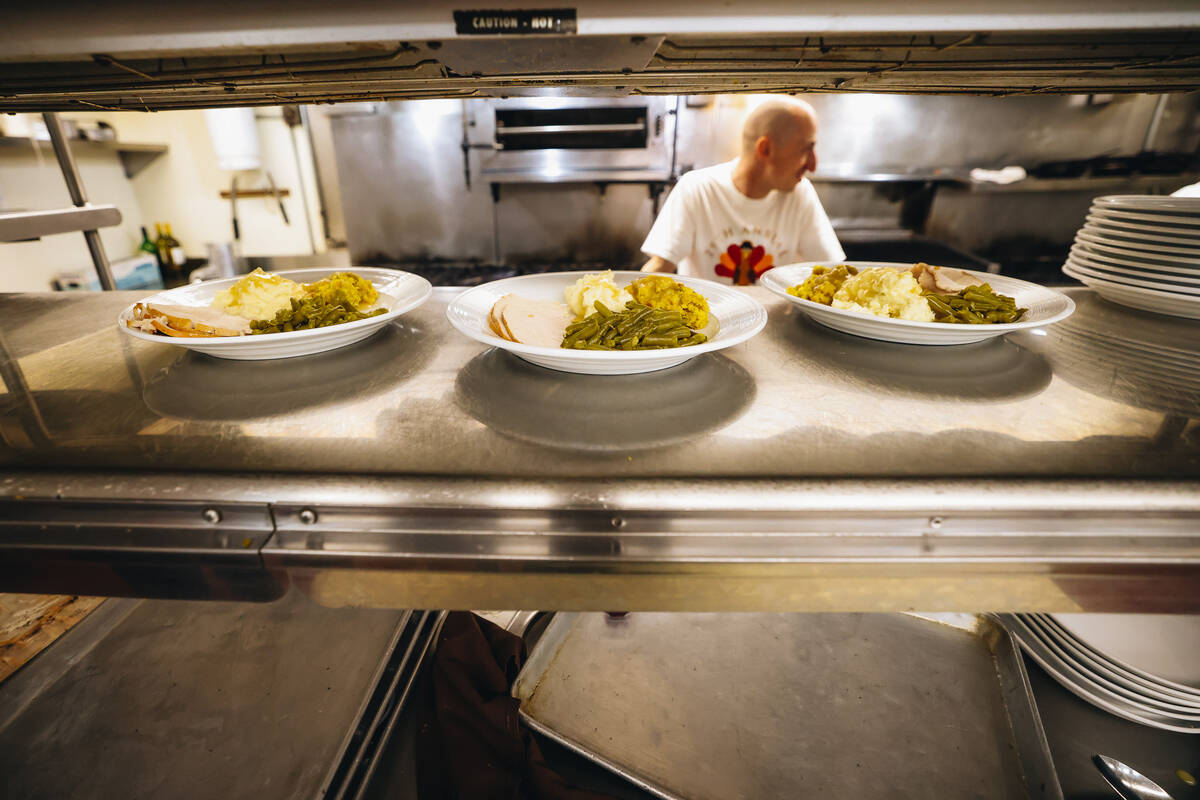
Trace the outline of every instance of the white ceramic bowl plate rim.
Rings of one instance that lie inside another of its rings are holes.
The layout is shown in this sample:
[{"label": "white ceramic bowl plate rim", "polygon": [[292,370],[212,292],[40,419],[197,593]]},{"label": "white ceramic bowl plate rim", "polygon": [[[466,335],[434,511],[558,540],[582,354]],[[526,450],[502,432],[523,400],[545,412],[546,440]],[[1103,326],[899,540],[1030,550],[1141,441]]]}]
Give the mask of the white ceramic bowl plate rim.
[{"label": "white ceramic bowl plate rim", "polygon": [[1136,210],[1143,210],[1155,212],[1170,212],[1200,215],[1200,198],[1185,198],[1156,195],[1110,195],[1094,198],[1094,204],[1106,208]]},{"label": "white ceramic bowl plate rim", "polygon": [[1180,246],[1153,241],[1133,240],[1126,238],[1114,238],[1108,231],[1100,231],[1086,225],[1077,232],[1077,241],[1082,241],[1100,247],[1104,247],[1136,254],[1145,254],[1150,257],[1161,254],[1176,255],[1200,259],[1200,240],[1192,247]]},{"label": "white ceramic bowl plate rim", "polygon": [[[370,281],[380,292],[389,310],[384,314],[362,320],[309,330],[229,337],[173,337],[146,333],[129,328],[125,323],[132,318],[134,303],[123,309],[117,317],[117,326],[128,335],[144,341],[180,346],[219,357],[241,360],[257,360],[314,354],[350,344],[365,338],[399,316],[420,306],[432,294],[432,287],[427,280],[411,273],[388,269],[368,267],[330,267],[279,271],[271,273],[303,283],[313,282],[336,272],[353,272]],[[188,285],[157,293],[138,301],[207,307],[218,292],[229,287],[245,276],[239,276]]]},{"label": "white ceramic bowl plate rim", "polygon": [[1154,252],[1148,250],[1110,245],[1091,242],[1077,238],[1075,246],[1110,255],[1115,258],[1134,259],[1138,262],[1145,261],[1200,271],[1200,258]]},{"label": "white ceramic bowl plate rim", "polygon": [[1189,230],[1200,228],[1200,216],[1193,217],[1162,213],[1128,211],[1094,205],[1090,209],[1092,214],[1103,219],[1124,220],[1137,220],[1156,224],[1167,229],[1178,228]]},{"label": "white ceramic bowl plate rim", "polygon": [[1096,260],[1078,252],[1072,252],[1068,257],[1068,263],[1077,268],[1092,272],[1099,273],[1098,277],[1109,277],[1118,282],[1131,281],[1138,285],[1143,285],[1147,288],[1156,289],[1169,293],[1200,294],[1200,279],[1188,280],[1172,280],[1177,276],[1157,274],[1152,271],[1108,265],[1104,260]]},{"label": "white ceramic bowl plate rim", "polygon": [[1064,660],[1049,644],[1040,631],[1032,629],[1015,615],[1006,616],[1005,622],[1010,625],[1010,631],[1022,646],[1023,650],[1042,666],[1066,688],[1085,700],[1120,717],[1148,726],[1188,734],[1199,734],[1200,728],[1195,723],[1165,712],[1148,712],[1140,706],[1110,692],[1090,679],[1089,674],[1081,671],[1077,664]]},{"label": "white ceramic bowl plate rim", "polygon": [[1062,267],[1064,273],[1077,279],[1111,302],[1155,313],[1200,320],[1200,298],[1135,287],[1096,277],[1081,271],[1070,262]]},{"label": "white ceramic bowl plate rim", "polygon": [[1086,227],[1103,231],[1108,234],[1140,239],[1163,240],[1188,245],[1195,245],[1200,239],[1200,226],[1193,228],[1168,227],[1114,219],[1098,216],[1092,212],[1085,216]]}]

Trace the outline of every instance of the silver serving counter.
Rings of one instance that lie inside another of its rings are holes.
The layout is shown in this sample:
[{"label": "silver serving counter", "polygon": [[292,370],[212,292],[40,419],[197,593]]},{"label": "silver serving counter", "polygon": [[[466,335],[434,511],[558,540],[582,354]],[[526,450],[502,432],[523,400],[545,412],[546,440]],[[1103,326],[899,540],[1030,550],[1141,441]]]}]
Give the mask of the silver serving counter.
[{"label": "silver serving counter", "polygon": [[1076,288],[1077,314],[1057,326],[975,345],[940,348],[879,343],[823,329],[761,289],[749,289],[770,311],[767,329],[747,344],[655,374],[596,378],[548,371],[468,340],[445,323],[445,307],[457,289],[437,289],[428,303],[368,341],[323,355],[267,362],[224,361],[127,338],[113,322],[135,293],[0,295],[0,368],[7,390],[0,405],[0,590],[263,600],[280,596],[293,581],[324,603],[422,608],[511,608],[701,610],[1200,610],[1200,323],[1124,309]]}]

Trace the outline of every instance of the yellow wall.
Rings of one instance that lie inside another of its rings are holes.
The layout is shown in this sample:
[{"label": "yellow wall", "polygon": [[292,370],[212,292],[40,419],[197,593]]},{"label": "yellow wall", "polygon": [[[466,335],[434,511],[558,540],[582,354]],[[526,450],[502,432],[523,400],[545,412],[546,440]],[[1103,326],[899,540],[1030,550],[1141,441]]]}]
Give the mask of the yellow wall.
[{"label": "yellow wall", "polygon": [[[208,242],[231,241],[230,203],[218,194],[229,186],[232,173],[218,169],[202,111],[74,113],[61,116],[90,124],[102,119],[114,127],[121,141],[166,144],[169,149],[130,180],[125,177],[117,153],[96,148],[79,147],[75,153],[89,201],[116,204],[125,218],[121,226],[100,231],[108,256],[113,261],[135,254],[140,238],[139,226],[167,220],[190,258],[204,258]],[[256,109],[261,158],[265,169],[270,170],[278,187],[292,192],[284,201],[292,224],[285,225],[273,198],[244,198],[237,203],[243,255],[294,255],[326,250],[308,140],[301,128],[291,129],[283,122],[280,108]],[[45,291],[56,273],[71,272],[94,275],[82,234],[61,234],[34,243],[0,244],[0,291]],[[0,209],[25,209],[61,207],[71,204],[49,142],[42,142],[40,164],[31,147],[10,145],[0,148]],[[239,172],[239,189],[267,188],[262,171]],[[310,215],[306,216],[293,137],[300,155]]]}]

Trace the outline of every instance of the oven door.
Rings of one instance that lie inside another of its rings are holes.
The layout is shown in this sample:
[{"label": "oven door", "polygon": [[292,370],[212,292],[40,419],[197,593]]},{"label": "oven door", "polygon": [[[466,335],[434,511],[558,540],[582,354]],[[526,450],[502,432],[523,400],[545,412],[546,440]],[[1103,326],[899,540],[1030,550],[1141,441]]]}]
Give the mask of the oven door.
[{"label": "oven door", "polygon": [[618,98],[529,98],[469,101],[472,120],[471,145],[481,152],[481,175],[490,183],[545,183],[587,181],[667,181],[671,177],[675,118],[675,97],[652,97]]}]

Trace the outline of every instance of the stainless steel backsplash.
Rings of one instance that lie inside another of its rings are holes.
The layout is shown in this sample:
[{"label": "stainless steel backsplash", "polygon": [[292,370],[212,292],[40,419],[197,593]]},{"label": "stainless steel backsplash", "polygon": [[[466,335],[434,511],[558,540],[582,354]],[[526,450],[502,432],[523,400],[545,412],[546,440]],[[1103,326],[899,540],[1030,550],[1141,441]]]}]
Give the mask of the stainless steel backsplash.
[{"label": "stainless steel backsplash", "polygon": [[[492,104],[505,101],[441,99],[331,107],[330,118],[348,242],[353,260],[442,260],[508,264],[562,262],[629,266],[642,262],[639,248],[657,209],[646,184],[547,183],[503,184],[497,202],[481,167],[488,163]],[[1035,164],[1054,160],[1135,153],[1141,150],[1157,97],[1131,94],[1096,103],[1080,96],[995,97],[831,94],[806,97],[820,112],[819,174],[850,174]],[[1069,243],[1094,192],[1081,190],[1003,196],[942,191],[932,209],[928,230],[951,243],[973,248],[986,247],[994,238],[1027,235]],[[680,97],[675,162],[678,172],[735,157],[739,124],[755,100],[746,95]],[[831,218],[881,217],[899,209],[878,189],[864,184],[816,184]],[[1194,151],[1200,138],[1196,95],[1170,95],[1151,149]],[[580,104],[613,102],[602,98],[579,98]],[[471,148],[463,152],[464,125]]]}]

